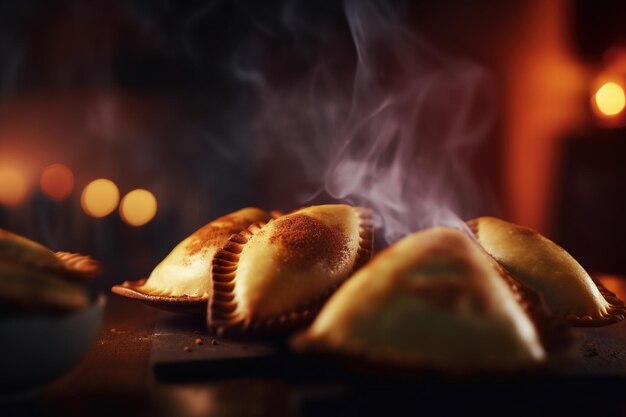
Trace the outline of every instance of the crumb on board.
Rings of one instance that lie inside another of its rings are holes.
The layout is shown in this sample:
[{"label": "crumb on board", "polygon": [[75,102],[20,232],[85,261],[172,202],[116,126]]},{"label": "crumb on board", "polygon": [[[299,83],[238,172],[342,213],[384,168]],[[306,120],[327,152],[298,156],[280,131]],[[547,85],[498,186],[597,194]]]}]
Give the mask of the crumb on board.
[{"label": "crumb on board", "polygon": [[588,343],[583,346],[583,356],[586,357],[590,357],[599,356],[599,353],[597,349],[593,344]]},{"label": "crumb on board", "polygon": [[211,339],[211,344],[213,345],[217,345],[219,344],[218,341],[214,338]]},{"label": "crumb on board", "polygon": [[198,338],[195,338],[194,343],[197,345],[202,345],[203,343],[202,339]]},{"label": "crumb on board", "polygon": [[192,349],[188,346],[184,346],[183,350],[186,352],[191,352],[194,350]]}]

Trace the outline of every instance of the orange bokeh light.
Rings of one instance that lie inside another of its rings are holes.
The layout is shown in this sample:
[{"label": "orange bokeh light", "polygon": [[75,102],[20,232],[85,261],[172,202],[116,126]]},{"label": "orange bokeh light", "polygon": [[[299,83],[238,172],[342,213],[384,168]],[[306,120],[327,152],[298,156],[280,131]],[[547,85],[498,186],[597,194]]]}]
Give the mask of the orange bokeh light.
[{"label": "orange bokeh light", "polygon": [[614,82],[606,82],[599,88],[597,90],[594,95],[594,99],[596,107],[600,115],[607,117],[612,117],[617,115],[622,112],[626,105],[626,97],[623,87]]},{"label": "orange bokeh light", "polygon": [[154,195],[149,191],[142,189],[137,189],[128,193],[122,200],[120,206],[120,215],[124,222],[132,226],[141,226],[147,223],[153,219],[157,211],[157,201]]},{"label": "orange bokeh light", "polygon": [[83,190],[81,197],[81,205],[83,209],[89,216],[98,218],[103,217],[111,213],[117,208],[119,201],[119,191],[115,183],[107,179],[98,179],[89,183]]},{"label": "orange bokeh light", "polygon": [[74,176],[71,170],[66,166],[62,164],[54,164],[45,168],[41,175],[40,182],[40,186],[43,193],[54,200],[64,200],[70,195],[74,187]]},{"label": "orange bokeh light", "polygon": [[2,204],[10,206],[17,205],[24,201],[28,193],[28,180],[24,171],[17,166],[0,164],[0,204]]}]

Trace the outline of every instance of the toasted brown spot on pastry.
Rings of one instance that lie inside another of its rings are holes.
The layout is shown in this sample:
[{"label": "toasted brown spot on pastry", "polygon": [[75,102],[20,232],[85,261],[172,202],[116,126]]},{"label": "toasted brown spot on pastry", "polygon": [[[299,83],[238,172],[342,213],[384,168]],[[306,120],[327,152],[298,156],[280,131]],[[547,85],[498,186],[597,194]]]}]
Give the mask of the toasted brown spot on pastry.
[{"label": "toasted brown spot on pastry", "polygon": [[301,268],[308,268],[325,259],[330,264],[340,263],[342,257],[348,256],[349,249],[341,227],[337,226],[328,226],[316,218],[305,215],[295,214],[285,218],[285,221],[278,223],[275,230],[269,240],[270,244],[282,245],[282,250],[276,252],[278,262],[298,264]]},{"label": "toasted brown spot on pastry", "polygon": [[[264,225],[255,223],[246,231],[232,237],[222,250],[218,252],[214,261],[214,287],[208,310],[208,326],[215,332],[236,335],[254,335],[290,331],[311,321],[323,302],[350,274],[371,257],[373,245],[371,214],[369,210],[342,205],[310,206],[277,218]],[[224,271],[222,266],[227,263],[235,264],[236,268]]]}]

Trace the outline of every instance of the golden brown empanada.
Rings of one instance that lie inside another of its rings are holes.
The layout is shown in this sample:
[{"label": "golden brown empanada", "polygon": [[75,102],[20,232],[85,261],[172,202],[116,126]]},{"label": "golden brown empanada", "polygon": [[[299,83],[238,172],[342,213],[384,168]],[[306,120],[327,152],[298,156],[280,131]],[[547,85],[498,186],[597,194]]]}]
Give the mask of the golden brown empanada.
[{"label": "golden brown empanada", "polygon": [[212,268],[214,255],[228,240],[231,235],[241,232],[254,223],[268,221],[271,217],[269,213],[257,208],[245,208],[219,218],[207,224],[179,243],[171,252],[152,272],[149,278],[136,281],[127,281],[120,285],[113,286],[112,291],[117,294],[140,300],[155,307],[176,312],[205,313],[207,304],[212,292]]},{"label": "golden brown empanada", "polygon": [[92,278],[100,272],[100,264],[89,257],[65,252],[55,253],[38,243],[24,237],[8,231],[0,229],[0,302],[2,311],[13,312],[60,311],[81,309],[87,306],[89,302],[88,292],[82,287],[71,282],[71,280]]},{"label": "golden brown empanada", "polygon": [[607,324],[623,320],[626,315],[623,303],[616,298],[614,294],[607,290],[597,281],[593,280],[581,265],[567,252],[555,243],[533,230],[492,217],[481,217],[467,222],[484,249],[524,284],[539,292],[553,314],[566,318],[571,324],[587,326]]},{"label": "golden brown empanada", "polygon": [[63,261],[58,258],[52,251],[40,244],[24,237],[0,228],[0,260],[5,261],[9,261],[16,264],[33,267],[46,270],[63,270],[64,266]]},{"label": "golden brown empanada", "polygon": [[321,205],[301,209],[272,220],[266,224],[253,225],[248,230],[233,237],[215,257],[213,272],[214,287],[208,310],[208,327],[219,333],[226,333],[238,335],[281,332],[293,329],[309,322],[322,303],[342,282],[371,257],[373,246],[372,219],[369,209],[357,208],[346,205]]},{"label": "golden brown empanada", "polygon": [[19,265],[32,267],[41,270],[55,272],[69,278],[74,278],[86,280],[94,277],[101,273],[101,264],[88,256],[66,252],[54,252],[40,244],[24,237],[8,231],[0,229],[0,261],[8,261]]},{"label": "golden brown empanada", "polygon": [[371,262],[352,277],[331,297],[310,327],[292,340],[292,346],[296,351],[332,355],[398,370],[433,369],[454,372],[512,370],[536,365],[546,358],[546,353],[533,322],[520,302],[519,293],[508,283],[503,269],[470,238],[459,230],[447,228],[433,228],[410,235],[378,254]]},{"label": "golden brown empanada", "polygon": [[86,308],[89,304],[89,295],[83,287],[69,282],[63,277],[52,272],[19,264],[14,262],[0,261],[0,312],[9,312],[13,313],[51,311],[68,311]]}]

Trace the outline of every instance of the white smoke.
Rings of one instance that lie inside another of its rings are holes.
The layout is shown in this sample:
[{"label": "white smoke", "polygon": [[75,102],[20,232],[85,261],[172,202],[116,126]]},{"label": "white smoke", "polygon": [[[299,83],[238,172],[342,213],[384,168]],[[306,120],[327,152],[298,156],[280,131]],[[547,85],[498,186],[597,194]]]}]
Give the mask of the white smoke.
[{"label": "white smoke", "polygon": [[253,67],[237,63],[236,72],[255,89],[259,102],[252,130],[260,157],[279,148],[295,159],[307,178],[318,186],[317,192],[300,196],[303,204],[322,192],[337,200],[370,207],[376,210],[386,243],[391,243],[411,232],[436,225],[464,227],[461,219],[477,214],[482,208],[482,199],[471,175],[468,164],[473,152],[491,130],[495,117],[495,92],[489,74],[478,65],[442,54],[408,29],[401,19],[399,11],[373,1],[347,0],[344,8],[357,57],[351,85],[346,86],[342,75],[325,62],[321,62],[304,82],[277,87],[268,81],[268,77]]}]

